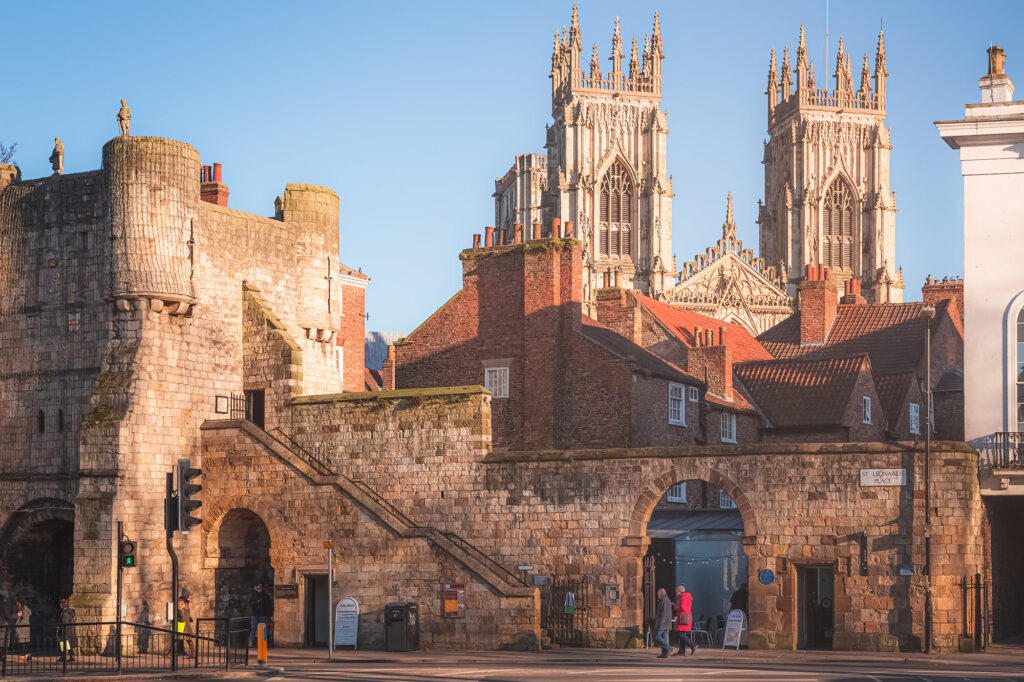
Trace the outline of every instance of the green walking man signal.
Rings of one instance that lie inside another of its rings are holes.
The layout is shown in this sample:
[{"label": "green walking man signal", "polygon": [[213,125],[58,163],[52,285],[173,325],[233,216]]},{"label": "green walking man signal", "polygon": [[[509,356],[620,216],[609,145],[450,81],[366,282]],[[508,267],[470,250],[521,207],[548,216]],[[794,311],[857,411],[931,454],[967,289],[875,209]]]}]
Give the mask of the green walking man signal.
[{"label": "green walking man signal", "polygon": [[119,566],[126,568],[132,568],[137,567],[137,560],[136,553],[137,547],[135,542],[130,540],[122,540],[119,544]]},{"label": "green walking man signal", "polygon": [[190,482],[202,474],[201,468],[192,468],[189,459],[177,459],[177,530],[184,534],[190,533],[192,527],[200,524],[202,520],[193,515],[202,505],[201,501],[192,498],[197,494],[202,490],[202,485]]}]

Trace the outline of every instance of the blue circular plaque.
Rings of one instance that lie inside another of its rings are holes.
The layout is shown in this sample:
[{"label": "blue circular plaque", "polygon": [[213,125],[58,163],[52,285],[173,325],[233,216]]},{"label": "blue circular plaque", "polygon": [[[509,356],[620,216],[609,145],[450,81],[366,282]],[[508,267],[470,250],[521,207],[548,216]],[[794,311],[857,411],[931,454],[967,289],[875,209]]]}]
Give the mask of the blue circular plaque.
[{"label": "blue circular plaque", "polygon": [[774,572],[769,569],[764,569],[759,572],[759,580],[762,584],[766,585],[770,584],[774,582],[775,577]]}]

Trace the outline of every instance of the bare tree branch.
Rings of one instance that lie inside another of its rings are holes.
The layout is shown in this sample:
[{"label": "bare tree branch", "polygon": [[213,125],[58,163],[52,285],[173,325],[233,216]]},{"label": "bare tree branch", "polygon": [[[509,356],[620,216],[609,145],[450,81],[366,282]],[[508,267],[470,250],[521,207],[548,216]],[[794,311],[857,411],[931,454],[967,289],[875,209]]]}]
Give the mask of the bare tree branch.
[{"label": "bare tree branch", "polygon": [[16,161],[13,161],[13,156],[17,149],[18,143],[16,142],[10,145],[6,145],[2,142],[0,142],[0,163],[8,164],[9,163],[16,165]]}]

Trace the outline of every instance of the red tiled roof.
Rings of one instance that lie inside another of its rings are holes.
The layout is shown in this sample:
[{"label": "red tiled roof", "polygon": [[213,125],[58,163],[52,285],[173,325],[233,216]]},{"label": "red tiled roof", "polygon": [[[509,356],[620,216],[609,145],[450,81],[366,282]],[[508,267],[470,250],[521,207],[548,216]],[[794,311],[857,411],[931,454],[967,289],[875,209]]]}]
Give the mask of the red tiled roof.
[{"label": "red tiled roof", "polygon": [[900,414],[905,403],[907,394],[917,377],[915,372],[905,372],[901,373],[879,376],[875,376],[875,385],[887,422],[891,428],[895,428]]},{"label": "red tiled roof", "polygon": [[678,339],[689,348],[695,346],[694,327],[717,330],[720,326],[727,329],[727,345],[731,351],[734,362],[744,362],[756,360],[767,360],[773,357],[747,330],[738,325],[706,316],[657,301],[634,291],[632,293],[643,307],[647,310]]},{"label": "red tiled roof", "polygon": [[614,354],[630,361],[640,369],[650,374],[674,381],[678,381],[690,384],[702,385],[703,382],[675,365],[648,351],[612,330],[589,317],[583,315],[581,332],[584,336]]},{"label": "red tiled roof", "polygon": [[383,379],[381,371],[368,368],[364,368],[364,384],[367,391],[377,391],[382,390],[383,383]]},{"label": "red tiled roof", "polygon": [[764,414],[772,427],[813,426],[840,426],[861,370],[872,368],[868,356],[860,355],[855,357],[811,359],[777,360],[745,363],[735,367],[735,375],[751,398]]},{"label": "red tiled roof", "polygon": [[[892,374],[915,370],[920,364],[924,352],[925,336],[925,320],[920,317],[924,303],[920,302],[903,303],[839,305],[836,316],[823,344],[800,346],[800,311],[760,335],[758,339],[765,349],[777,358],[784,359],[800,357],[846,357],[857,354],[868,354],[871,359],[873,371],[880,375]],[[936,314],[932,321],[933,333],[943,317],[948,315],[949,301],[941,301],[936,304]]]}]

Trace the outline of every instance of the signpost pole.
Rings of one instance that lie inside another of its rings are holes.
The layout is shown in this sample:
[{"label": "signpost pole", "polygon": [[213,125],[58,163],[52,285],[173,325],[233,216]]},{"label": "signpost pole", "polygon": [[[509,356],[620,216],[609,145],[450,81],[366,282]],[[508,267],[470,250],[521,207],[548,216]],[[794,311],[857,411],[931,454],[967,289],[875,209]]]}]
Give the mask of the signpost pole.
[{"label": "signpost pole", "polygon": [[329,631],[328,654],[328,659],[333,660],[335,632],[335,614],[332,591],[333,589],[333,542],[329,540],[324,543],[328,553],[328,583],[327,587],[329,618]]}]

